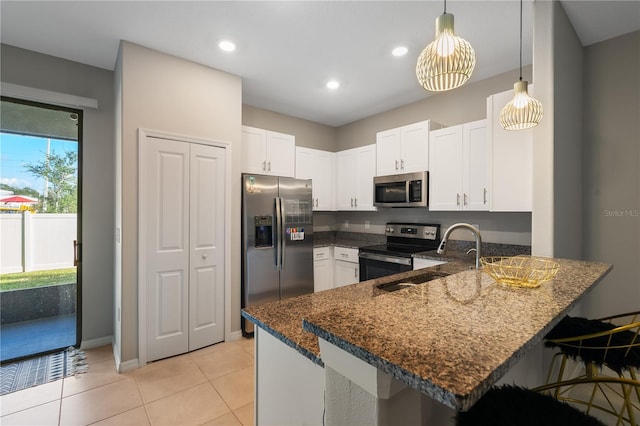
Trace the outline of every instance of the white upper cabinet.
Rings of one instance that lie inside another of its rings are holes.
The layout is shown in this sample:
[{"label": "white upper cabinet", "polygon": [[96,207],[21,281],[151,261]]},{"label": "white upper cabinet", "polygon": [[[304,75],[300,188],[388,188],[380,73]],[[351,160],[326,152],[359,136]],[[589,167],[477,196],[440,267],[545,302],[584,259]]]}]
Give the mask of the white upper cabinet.
[{"label": "white upper cabinet", "polygon": [[[503,92],[489,96],[487,100],[487,125],[489,150],[489,203],[490,211],[532,211],[533,165],[533,154],[532,150],[533,136],[532,129],[513,131],[507,131],[502,128],[499,121],[500,110],[513,98],[513,90]],[[529,93],[533,93],[533,85],[529,85]]]},{"label": "white upper cabinet", "polygon": [[312,179],[312,183],[313,211],[328,211],[335,210],[335,153],[313,149],[300,147],[296,147],[296,178],[303,179]]},{"label": "white upper cabinet", "polygon": [[336,165],[337,169],[336,182],[336,204],[337,210],[375,210],[373,203],[373,180],[376,170],[376,145],[373,144],[357,148],[341,151],[336,154]]},{"label": "white upper cabinet", "polygon": [[444,211],[469,210],[488,210],[487,187],[487,157],[486,153],[487,141],[485,120],[478,121],[436,130],[430,133],[429,154],[429,209]]},{"label": "white upper cabinet", "polygon": [[435,211],[450,211],[462,209],[462,170],[463,166],[462,155],[463,148],[462,139],[462,125],[431,131],[430,138],[429,155],[430,159],[429,170],[429,209]]},{"label": "white upper cabinet", "polygon": [[489,210],[488,187],[489,172],[488,155],[488,139],[485,119],[463,124],[463,210],[485,211]]},{"label": "white upper cabinet", "polygon": [[376,168],[376,176],[382,176],[403,173],[419,172],[428,170],[429,164],[429,133],[431,129],[440,127],[439,124],[427,120],[424,121],[388,130],[377,133],[376,142],[377,155]]},{"label": "white upper cabinet", "polygon": [[242,126],[242,172],[280,176],[295,177],[295,136],[247,126]]}]

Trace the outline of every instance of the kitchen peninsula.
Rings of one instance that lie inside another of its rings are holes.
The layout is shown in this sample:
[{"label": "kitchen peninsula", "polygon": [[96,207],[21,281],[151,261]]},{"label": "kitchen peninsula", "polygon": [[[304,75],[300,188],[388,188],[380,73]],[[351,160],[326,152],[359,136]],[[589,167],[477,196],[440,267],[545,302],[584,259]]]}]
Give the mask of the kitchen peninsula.
[{"label": "kitchen peninsula", "polygon": [[[467,262],[453,262],[272,303],[251,307],[243,311],[243,316],[256,324],[256,414],[258,425],[279,422],[340,424],[347,423],[384,424],[388,423],[421,424],[435,421],[434,412],[443,410],[448,418],[456,410],[467,410],[521,358],[591,289],[612,269],[610,264],[558,259],[560,269],[556,277],[535,289],[513,288],[498,284],[484,272],[470,268]],[[393,292],[386,291],[380,288],[395,282],[422,283],[434,275],[443,277]],[[282,397],[272,387],[270,392],[264,392],[266,381],[272,386],[280,384]],[[310,386],[309,393],[297,386]],[[298,418],[298,413],[305,413],[306,418]]]}]

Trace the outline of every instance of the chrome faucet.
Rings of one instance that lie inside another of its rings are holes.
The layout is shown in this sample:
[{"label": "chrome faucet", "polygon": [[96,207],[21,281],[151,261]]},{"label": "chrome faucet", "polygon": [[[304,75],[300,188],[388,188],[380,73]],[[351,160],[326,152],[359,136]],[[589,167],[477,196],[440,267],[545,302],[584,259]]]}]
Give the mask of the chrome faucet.
[{"label": "chrome faucet", "polygon": [[461,228],[467,229],[474,234],[476,245],[476,269],[480,269],[480,264],[479,260],[481,256],[481,244],[482,244],[480,232],[478,229],[471,225],[466,223],[457,223],[452,225],[447,229],[437,250],[437,254],[444,254],[446,249],[446,243],[452,231],[456,229]]}]

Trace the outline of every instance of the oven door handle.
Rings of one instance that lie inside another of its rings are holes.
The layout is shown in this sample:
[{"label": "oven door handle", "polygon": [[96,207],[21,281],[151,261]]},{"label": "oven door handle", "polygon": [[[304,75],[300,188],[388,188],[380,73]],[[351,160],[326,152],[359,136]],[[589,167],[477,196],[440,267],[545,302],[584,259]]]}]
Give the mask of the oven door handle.
[{"label": "oven door handle", "polygon": [[384,262],[410,266],[412,265],[412,258],[398,257],[371,253],[359,251],[359,257],[365,259]]}]

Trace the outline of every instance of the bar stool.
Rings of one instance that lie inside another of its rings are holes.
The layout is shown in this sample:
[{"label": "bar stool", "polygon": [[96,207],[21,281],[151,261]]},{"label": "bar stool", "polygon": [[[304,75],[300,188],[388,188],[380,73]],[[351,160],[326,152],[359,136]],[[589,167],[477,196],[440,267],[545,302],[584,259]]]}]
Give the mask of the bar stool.
[{"label": "bar stool", "polygon": [[597,419],[582,412],[575,408],[548,395],[517,386],[505,385],[491,388],[471,409],[465,412],[458,412],[456,416],[456,426],[538,426],[542,425],[549,426],[605,426],[602,422]]},{"label": "bar stool", "polygon": [[[637,371],[640,366],[640,312],[632,312],[594,320],[578,317],[566,317],[547,335],[545,345],[560,350],[554,356],[550,366],[546,385],[536,388],[537,391],[550,393],[556,399],[582,406],[586,413],[599,411],[617,424],[625,424],[636,425],[640,417],[640,384]],[[572,360],[577,362],[577,368],[570,368]]]}]

